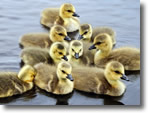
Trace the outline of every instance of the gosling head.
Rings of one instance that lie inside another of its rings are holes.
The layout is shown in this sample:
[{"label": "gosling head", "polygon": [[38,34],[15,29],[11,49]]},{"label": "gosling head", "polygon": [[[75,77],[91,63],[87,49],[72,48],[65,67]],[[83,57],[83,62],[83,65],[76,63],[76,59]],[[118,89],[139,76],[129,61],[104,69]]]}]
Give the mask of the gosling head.
[{"label": "gosling head", "polygon": [[75,11],[75,9],[73,5],[68,3],[63,4],[60,8],[60,16],[64,18],[70,18],[75,17],[79,17],[79,16]]},{"label": "gosling head", "polygon": [[66,61],[68,61],[67,56],[66,58],[67,50],[64,45],[64,44],[60,42],[56,42],[52,44],[50,50],[50,52],[49,53],[53,60],[56,60],[54,61],[64,59]]},{"label": "gosling head", "polygon": [[79,59],[83,54],[83,43],[80,41],[78,40],[74,40],[70,43],[69,54],[76,59]]},{"label": "gosling head", "polygon": [[64,80],[73,81],[74,80],[71,74],[72,73],[72,69],[71,65],[67,62],[60,62],[58,65],[57,69],[57,73],[58,77],[60,80]]},{"label": "gosling head", "polygon": [[35,69],[31,66],[30,65],[26,65],[23,67],[22,68],[18,74],[18,78],[27,83],[33,82],[34,78],[36,74],[36,73]]},{"label": "gosling head", "polygon": [[79,35],[78,39],[81,40],[81,39],[84,40],[90,40],[92,35],[92,28],[90,24],[82,24],[79,29]]},{"label": "gosling head", "polygon": [[67,32],[65,28],[59,25],[54,25],[51,29],[49,34],[50,36],[50,40],[51,38],[52,42],[61,42],[65,40],[70,41],[71,39],[72,38],[68,37]]},{"label": "gosling head", "polygon": [[104,50],[105,49],[112,48],[112,44],[110,43],[112,43],[111,38],[108,34],[104,33],[97,35],[95,38],[92,46],[90,46],[89,50],[96,49]]},{"label": "gosling head", "polygon": [[116,81],[122,79],[128,81],[129,81],[128,77],[124,74],[124,67],[120,62],[114,61],[109,62],[106,66],[106,69],[105,70],[106,74],[105,74],[108,79],[114,81]]}]

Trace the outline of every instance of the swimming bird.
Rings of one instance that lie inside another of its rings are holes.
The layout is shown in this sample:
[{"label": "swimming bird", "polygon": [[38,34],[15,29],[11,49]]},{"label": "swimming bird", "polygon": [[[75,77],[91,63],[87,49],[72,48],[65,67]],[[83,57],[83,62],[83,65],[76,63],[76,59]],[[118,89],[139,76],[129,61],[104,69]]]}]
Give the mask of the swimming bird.
[{"label": "swimming bird", "polygon": [[65,28],[59,25],[54,25],[51,29],[49,33],[29,33],[24,35],[20,38],[20,42],[19,42],[21,46],[25,47],[23,48],[28,47],[35,47],[48,48],[50,47],[52,43],[57,42],[62,42],[67,46],[68,46],[68,42],[66,42],[72,40],[70,39],[72,38],[68,37],[67,32]]},{"label": "swimming bird", "polygon": [[[89,61],[88,57],[83,54],[84,53],[83,50],[83,43],[81,41],[77,40],[72,40],[74,41],[71,41],[69,49],[69,55],[67,56],[68,60],[71,64],[73,66],[82,65],[86,65],[90,62]],[[87,50],[88,52],[88,49]]]},{"label": "swimming bird", "polygon": [[42,63],[40,63],[34,66],[37,71],[37,73],[35,79],[35,84],[40,88],[47,91],[47,92],[51,92],[51,93],[60,95],[67,94],[72,92],[74,87],[74,79],[72,77],[71,73],[72,69],[71,65],[67,62],[60,62],[56,68],[56,66]]},{"label": "swimming bird", "polygon": [[97,67],[101,67],[104,68],[107,63],[114,60],[114,61],[118,61],[124,65],[125,70],[140,70],[140,50],[136,48],[128,47],[122,47],[115,49],[112,50],[112,43],[111,39],[109,35],[105,33],[99,35],[97,35],[94,40],[93,45],[88,49],[90,50],[94,49],[98,49],[98,50],[95,55],[94,60],[95,64]]},{"label": "swimming bird", "polygon": [[93,42],[94,38],[98,35],[102,33],[108,33],[106,34],[110,35],[111,40],[112,40],[114,46],[116,43],[116,38],[115,40],[116,36],[116,32],[111,28],[106,26],[103,26],[92,28],[93,27],[89,24],[82,24],[81,26],[80,24],[79,33],[80,34],[78,39],[80,40],[84,40],[89,42]]},{"label": "swimming bird", "polygon": [[101,68],[85,66],[78,66],[72,70],[72,74],[74,79],[74,88],[81,91],[88,92],[92,92],[92,93],[108,95],[113,96],[120,96],[124,93],[126,88],[125,84],[121,81],[119,80],[121,79],[125,79],[123,80],[130,81],[124,73],[124,66],[120,63],[116,61],[110,61],[106,66],[105,70]]},{"label": "swimming bird", "polygon": [[76,18],[80,16],[75,12],[75,9],[73,5],[68,3],[64,3],[66,4],[62,4],[60,8],[47,8],[42,11],[41,16],[41,24],[45,26],[50,28],[51,27],[56,24],[61,25],[68,31],[66,32],[73,32],[78,30],[80,25],[79,25],[80,23],[78,18]]},{"label": "swimming bird", "polygon": [[64,44],[60,42],[56,42],[52,44],[50,49],[34,48],[27,48],[23,49],[20,56],[22,61],[26,64],[33,66],[38,63],[42,62],[52,64],[56,64],[58,63],[63,59],[67,61],[68,60],[66,56],[67,54],[67,50],[64,45]]},{"label": "swimming bird", "polygon": [[32,89],[34,85],[33,86],[33,81],[35,76],[35,72],[34,68],[28,65],[26,65],[18,72],[20,73],[14,72],[0,72],[0,98],[9,97],[15,95],[21,94],[27,91]]}]

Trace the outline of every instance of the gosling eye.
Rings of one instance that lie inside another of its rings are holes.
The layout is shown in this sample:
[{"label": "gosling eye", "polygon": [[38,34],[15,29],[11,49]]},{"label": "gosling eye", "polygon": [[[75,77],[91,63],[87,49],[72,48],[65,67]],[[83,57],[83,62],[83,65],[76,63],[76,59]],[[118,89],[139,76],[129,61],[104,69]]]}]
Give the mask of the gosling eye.
[{"label": "gosling eye", "polygon": [[73,12],[71,10],[67,10],[67,12]]},{"label": "gosling eye", "polygon": [[60,33],[57,35],[64,36],[62,35],[64,34]]},{"label": "gosling eye", "polygon": [[61,52],[58,53],[61,55],[63,55],[63,53]]},{"label": "gosling eye", "polygon": [[114,71],[115,73],[120,74],[122,74],[118,71]]},{"label": "gosling eye", "polygon": [[64,70],[60,70],[63,71],[61,72],[65,74],[66,72]]},{"label": "gosling eye", "polygon": [[87,31],[82,34],[85,35],[88,33],[88,32]]},{"label": "gosling eye", "polygon": [[74,49],[71,50],[74,52]]},{"label": "gosling eye", "polygon": [[78,51],[81,52],[83,50],[81,49]]},{"label": "gosling eye", "polygon": [[98,42],[95,44],[99,45],[103,42]]}]

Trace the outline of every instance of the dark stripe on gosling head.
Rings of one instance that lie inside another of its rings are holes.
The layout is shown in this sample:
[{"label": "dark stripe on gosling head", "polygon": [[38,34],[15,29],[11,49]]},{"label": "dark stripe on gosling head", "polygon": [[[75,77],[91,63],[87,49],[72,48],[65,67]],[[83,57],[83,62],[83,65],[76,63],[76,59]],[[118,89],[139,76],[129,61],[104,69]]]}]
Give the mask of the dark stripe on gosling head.
[{"label": "dark stripe on gosling head", "polygon": [[58,44],[57,47],[58,49],[63,50],[64,48],[65,47],[61,44]]}]

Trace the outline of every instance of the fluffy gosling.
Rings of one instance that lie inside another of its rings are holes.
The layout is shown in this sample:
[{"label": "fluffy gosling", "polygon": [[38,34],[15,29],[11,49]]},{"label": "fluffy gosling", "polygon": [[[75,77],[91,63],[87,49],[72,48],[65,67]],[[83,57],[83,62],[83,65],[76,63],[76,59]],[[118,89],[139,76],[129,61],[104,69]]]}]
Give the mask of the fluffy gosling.
[{"label": "fluffy gosling", "polygon": [[125,74],[124,73],[124,66],[120,63],[116,61],[112,61],[110,62],[109,62],[104,70],[100,68],[94,67],[80,66],[76,68],[74,68],[72,72],[74,80],[74,88],[81,91],[88,92],[92,92],[97,94],[101,94],[113,96],[122,96],[125,91],[126,87],[122,81],[119,80],[122,79],[129,81]]},{"label": "fluffy gosling", "polygon": [[74,66],[81,65],[86,65],[90,62],[89,61],[88,57],[83,54],[83,43],[81,41],[77,40],[72,40],[74,41],[71,41],[69,49],[68,61]]},{"label": "fluffy gosling", "polygon": [[57,67],[55,66],[42,63],[40,63],[36,65],[35,66],[36,71],[37,69],[37,74],[35,78],[35,84],[40,88],[47,91],[47,92],[51,92],[51,93],[60,95],[67,94],[72,92],[74,87],[74,83],[71,73],[72,69],[71,65],[67,62],[60,62]]},{"label": "fluffy gosling", "polygon": [[102,33],[108,33],[106,34],[110,35],[111,40],[112,40],[114,46],[116,43],[116,38],[115,40],[116,36],[116,33],[112,28],[108,27],[101,27],[91,28],[93,27],[89,24],[82,24],[79,29],[79,34],[80,34],[78,39],[81,40],[88,41],[89,42],[93,42],[94,38],[98,35]]},{"label": "fluffy gosling", "polygon": [[101,35],[97,35],[94,40],[93,45],[89,48],[90,50],[92,49],[96,49],[100,50],[96,52],[94,60],[96,66],[101,67],[103,67],[104,68],[107,63],[114,60],[114,61],[118,61],[124,65],[125,70],[134,70],[132,71],[136,70],[140,70],[140,50],[136,48],[126,47],[119,48],[112,50],[112,42],[110,36],[107,34],[99,34]]},{"label": "fluffy gosling", "polygon": [[26,64],[33,66],[38,63],[42,62],[52,64],[56,64],[58,63],[63,59],[67,61],[68,60],[66,56],[67,52],[67,49],[65,48],[63,43],[59,42],[56,42],[52,44],[50,50],[49,49],[33,48],[27,48],[23,49],[20,56],[22,61]]},{"label": "fluffy gosling", "polygon": [[73,32],[78,30],[80,25],[79,25],[80,23],[78,18],[76,18],[80,16],[77,13],[76,15],[75,9],[73,5],[68,3],[64,3],[66,4],[62,4],[60,8],[48,8],[44,9],[42,13],[41,14],[41,24],[45,26],[50,28],[51,27],[56,24],[61,25],[66,28],[67,32]]},{"label": "fluffy gosling", "polygon": [[25,66],[21,69],[19,73],[13,72],[0,72],[0,98],[9,97],[14,95],[21,94],[27,91],[32,89],[33,87],[33,82],[35,75],[35,71],[31,66],[27,65]]},{"label": "fluffy gosling", "polygon": [[57,42],[63,42],[67,47],[68,45],[69,44],[65,41],[69,41],[72,39],[68,37],[67,32],[65,28],[59,25],[56,25],[52,27],[49,33],[31,33],[23,35],[20,39],[20,42],[19,42],[21,46],[25,48],[28,47],[35,47],[48,48],[50,47],[52,43]]}]

